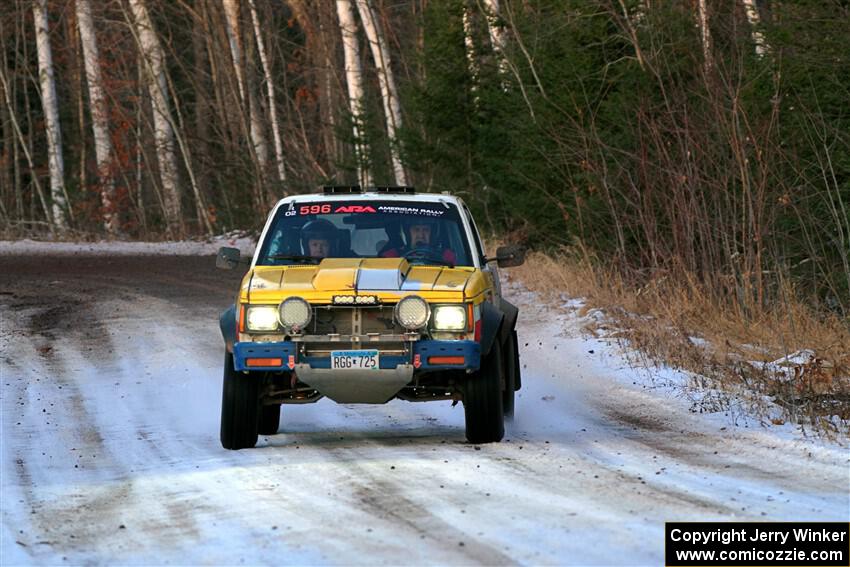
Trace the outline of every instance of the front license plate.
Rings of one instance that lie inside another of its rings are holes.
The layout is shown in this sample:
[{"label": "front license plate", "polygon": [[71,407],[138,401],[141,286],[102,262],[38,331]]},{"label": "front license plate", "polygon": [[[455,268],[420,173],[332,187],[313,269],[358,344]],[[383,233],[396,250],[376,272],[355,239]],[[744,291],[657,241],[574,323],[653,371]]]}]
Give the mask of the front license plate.
[{"label": "front license plate", "polygon": [[337,370],[352,369],[379,370],[379,352],[376,350],[353,350],[349,351],[331,351],[331,369]]}]

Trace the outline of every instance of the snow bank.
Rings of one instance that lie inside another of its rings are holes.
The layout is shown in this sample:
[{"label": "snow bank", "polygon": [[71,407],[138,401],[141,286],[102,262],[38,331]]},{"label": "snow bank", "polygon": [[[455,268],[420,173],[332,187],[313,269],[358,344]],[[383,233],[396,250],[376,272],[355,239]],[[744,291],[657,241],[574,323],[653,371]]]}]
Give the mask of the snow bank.
[{"label": "snow bank", "polygon": [[0,255],[54,255],[58,254],[77,255],[176,255],[180,256],[215,255],[220,247],[225,246],[238,248],[243,254],[252,254],[257,243],[253,237],[240,232],[221,235],[205,241],[141,242],[119,241],[77,242],[61,242],[39,241],[27,239],[15,241],[0,241]]}]

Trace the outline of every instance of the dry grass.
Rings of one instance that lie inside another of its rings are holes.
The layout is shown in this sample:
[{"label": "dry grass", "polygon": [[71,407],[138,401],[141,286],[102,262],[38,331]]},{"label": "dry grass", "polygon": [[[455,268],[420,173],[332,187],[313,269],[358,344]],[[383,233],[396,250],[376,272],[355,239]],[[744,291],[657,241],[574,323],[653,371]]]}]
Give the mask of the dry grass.
[{"label": "dry grass", "polygon": [[[608,324],[589,323],[586,329],[589,333],[620,338],[646,363],[663,363],[692,372],[700,377],[697,386],[748,397],[751,406],[762,418],[767,419],[766,398],[783,408],[783,416],[770,418],[773,422],[793,421],[820,435],[845,437],[850,431],[850,323],[835,316],[818,316],[795,298],[791,289],[785,291],[783,304],[744,313],[736,306],[713,299],[695,280],[660,274],[641,286],[628,282],[615,270],[598,268],[578,255],[565,251],[555,256],[532,252],[523,266],[512,270],[511,274],[529,288],[557,304],[563,294],[586,300],[584,310],[599,308],[605,312]],[[779,365],[770,363],[798,352],[796,359]]]}]

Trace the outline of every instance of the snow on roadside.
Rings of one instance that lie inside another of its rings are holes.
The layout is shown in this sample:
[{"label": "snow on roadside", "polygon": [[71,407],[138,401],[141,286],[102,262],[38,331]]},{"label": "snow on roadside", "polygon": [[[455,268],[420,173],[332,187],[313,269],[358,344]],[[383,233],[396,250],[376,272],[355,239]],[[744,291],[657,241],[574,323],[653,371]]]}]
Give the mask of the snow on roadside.
[{"label": "snow on roadside", "polygon": [[[842,438],[831,440],[802,425],[786,421],[785,411],[770,398],[744,389],[722,390],[713,386],[710,379],[695,373],[650,360],[646,355],[631,347],[610,319],[602,309],[594,308],[580,314],[587,307],[585,299],[564,296],[556,314],[551,316],[551,332],[553,337],[562,336],[570,330],[583,333],[588,353],[594,355],[596,366],[603,374],[621,384],[638,388],[669,400],[692,414],[700,414],[709,426],[723,432],[728,429],[761,430],[765,433],[791,442],[800,441],[811,447],[834,447],[836,442],[841,446],[848,445],[848,439]],[[503,289],[509,297],[516,298],[523,305],[541,305],[537,293],[529,290],[520,282],[503,275]],[[802,351],[770,364],[787,371],[790,364],[808,360],[809,351]],[[607,329],[607,334],[595,337],[585,330],[589,324],[603,324]],[[690,338],[697,345],[700,339]]]},{"label": "snow on roadside", "polygon": [[239,249],[242,254],[252,254],[256,244],[255,239],[250,235],[240,231],[233,232],[216,236],[209,240],[156,242],[103,241],[95,242],[55,242],[26,239],[14,241],[0,241],[0,255],[54,255],[58,254],[71,255],[215,255],[220,247],[234,247]]}]

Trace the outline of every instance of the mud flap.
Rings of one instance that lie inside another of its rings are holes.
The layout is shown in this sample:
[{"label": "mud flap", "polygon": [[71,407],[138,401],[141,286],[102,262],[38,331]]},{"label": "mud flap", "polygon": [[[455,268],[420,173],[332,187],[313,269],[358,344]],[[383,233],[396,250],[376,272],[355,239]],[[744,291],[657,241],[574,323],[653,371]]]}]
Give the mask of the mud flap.
[{"label": "mud flap", "polygon": [[233,346],[236,341],[236,305],[232,305],[220,315],[219,322],[220,328],[225,344],[227,352],[233,354]]},{"label": "mud flap", "polygon": [[492,346],[495,339],[498,338],[500,345],[506,345],[508,340],[511,340],[511,335],[515,328],[518,315],[518,308],[504,299],[500,299],[499,308],[491,303],[485,302],[482,307],[482,325],[481,354],[482,358],[488,354]]},{"label": "mud flap", "polygon": [[493,345],[494,341],[498,338],[500,343],[504,343],[501,334],[502,325],[504,318],[504,314],[490,302],[484,302],[482,306],[482,316],[481,353],[482,360],[488,355]]}]

